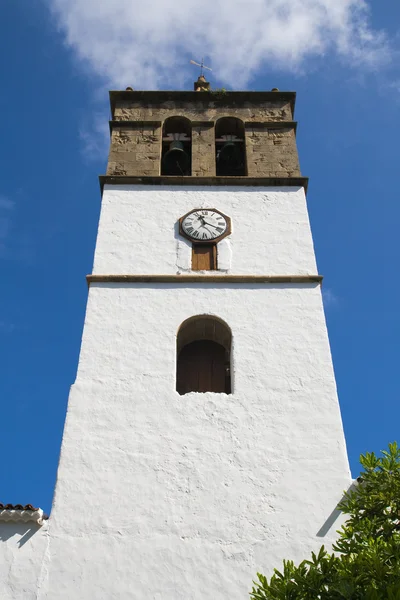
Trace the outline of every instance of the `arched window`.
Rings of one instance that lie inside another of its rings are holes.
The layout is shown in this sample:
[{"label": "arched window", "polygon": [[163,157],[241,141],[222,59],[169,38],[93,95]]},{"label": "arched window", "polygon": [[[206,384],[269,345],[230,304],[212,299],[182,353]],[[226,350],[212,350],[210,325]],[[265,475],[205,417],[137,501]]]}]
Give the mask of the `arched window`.
[{"label": "arched window", "polygon": [[245,138],[244,124],[240,119],[233,117],[222,117],[216,122],[215,131],[216,155],[216,176],[241,176],[246,175]]},{"label": "arched window", "polygon": [[208,392],[231,393],[231,332],[228,326],[220,319],[206,315],[201,315],[186,320],[180,327],[177,338],[177,379],[176,388],[179,394],[183,395],[189,392]]},{"label": "arched window", "polygon": [[166,119],[163,126],[162,142],[161,175],[182,176],[191,175],[191,124],[190,120],[184,117],[171,117]]}]

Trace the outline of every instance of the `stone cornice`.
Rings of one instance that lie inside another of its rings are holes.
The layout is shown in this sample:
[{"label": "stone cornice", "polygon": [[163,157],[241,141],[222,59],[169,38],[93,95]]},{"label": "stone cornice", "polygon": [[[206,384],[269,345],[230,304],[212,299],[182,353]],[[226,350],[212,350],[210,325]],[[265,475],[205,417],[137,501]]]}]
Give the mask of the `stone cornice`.
[{"label": "stone cornice", "polygon": [[[134,129],[152,129],[161,127],[163,121],[159,120],[136,120],[116,119],[109,121],[110,133],[114,128],[121,129],[119,128]],[[255,129],[271,129],[288,128],[297,129],[297,121],[278,121],[271,120],[267,121],[244,121],[245,128],[248,130]],[[192,120],[191,124],[193,128],[200,127],[213,127],[215,124],[215,120]]]},{"label": "stone cornice", "polygon": [[86,276],[88,286],[92,283],[172,283],[181,284],[194,283],[213,284],[217,283],[254,284],[285,284],[289,283],[312,284],[321,284],[323,277],[320,275],[242,275],[218,274],[207,275],[201,274],[177,275],[164,275],[156,274],[152,275],[94,274],[90,274]]},{"label": "stone cornice", "polygon": [[100,175],[99,179],[102,192],[105,184],[118,185],[151,185],[174,186],[214,186],[218,187],[223,186],[248,187],[246,186],[261,187],[303,187],[307,193],[308,181],[308,177],[258,177],[238,176],[224,177],[168,176],[139,176],[117,175]]},{"label": "stone cornice", "polygon": [[155,129],[162,126],[162,121],[160,120],[110,120],[109,123],[110,134],[113,129]]},{"label": "stone cornice", "polygon": [[245,121],[245,129],[247,130],[256,129],[254,130],[263,129],[261,130],[270,129],[278,129],[285,128],[297,130],[297,121]]}]

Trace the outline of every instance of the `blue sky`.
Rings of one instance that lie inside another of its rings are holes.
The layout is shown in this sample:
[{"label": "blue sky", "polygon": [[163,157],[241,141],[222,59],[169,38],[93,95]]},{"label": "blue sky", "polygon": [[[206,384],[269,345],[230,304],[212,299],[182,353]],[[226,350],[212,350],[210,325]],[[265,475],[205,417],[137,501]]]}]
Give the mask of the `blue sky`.
[{"label": "blue sky", "polygon": [[209,0],[203,3],[154,0],[141,4],[138,0],[6,0],[2,13],[1,55],[6,58],[1,69],[1,112],[0,251],[2,291],[0,298],[1,405],[0,436],[0,502],[32,503],[50,511],[69,388],[75,378],[87,293],[85,275],[91,271],[100,202],[98,175],[104,173],[107,151],[108,89],[132,85],[138,89],[190,89],[197,74],[187,62],[204,54],[214,69],[211,83],[217,88],[266,90],[276,87],[297,92],[298,144],[303,175],[310,176],[308,202],[320,274],[325,275],[324,288],[327,319],[352,474],[357,475],[359,453],[379,450],[398,437],[399,421],[399,234],[400,209],[397,174],[399,170],[400,102],[399,34],[400,4],[374,1],[364,6],[359,0],[247,0],[221,0],[217,7]]}]

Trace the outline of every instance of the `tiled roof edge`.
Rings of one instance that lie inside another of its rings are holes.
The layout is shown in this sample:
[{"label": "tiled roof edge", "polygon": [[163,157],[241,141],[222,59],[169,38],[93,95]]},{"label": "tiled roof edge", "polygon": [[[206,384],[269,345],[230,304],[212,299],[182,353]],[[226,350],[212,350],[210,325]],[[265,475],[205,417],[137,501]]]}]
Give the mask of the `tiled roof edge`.
[{"label": "tiled roof edge", "polygon": [[42,525],[44,521],[49,517],[44,514],[42,509],[34,507],[30,504],[25,505],[15,504],[17,505],[9,504],[4,504],[0,503],[0,522],[36,522],[38,525]]},{"label": "tiled roof edge", "polygon": [[6,504],[0,503],[0,510],[27,510],[36,511],[40,509],[32,506],[34,505],[28,504],[24,505],[20,504]]}]

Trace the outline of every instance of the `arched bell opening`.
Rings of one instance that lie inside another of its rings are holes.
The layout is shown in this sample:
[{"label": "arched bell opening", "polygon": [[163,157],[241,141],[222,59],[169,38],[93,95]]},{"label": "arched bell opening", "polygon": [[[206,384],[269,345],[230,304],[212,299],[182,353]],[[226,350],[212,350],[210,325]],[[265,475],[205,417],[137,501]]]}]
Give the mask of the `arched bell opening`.
[{"label": "arched bell opening", "polygon": [[180,176],[186,176],[191,175],[191,124],[190,120],[184,117],[175,116],[166,119],[163,126],[162,143],[161,170],[161,175]]},{"label": "arched bell opening", "polygon": [[177,373],[176,388],[179,394],[183,395],[190,392],[200,392],[231,393],[231,352],[232,336],[230,328],[220,319],[206,315],[201,315],[186,320],[179,329],[177,339]]},{"label": "arched bell opening", "polygon": [[216,176],[246,176],[245,136],[244,123],[240,119],[233,117],[222,117],[216,122],[215,131],[216,157]]}]

